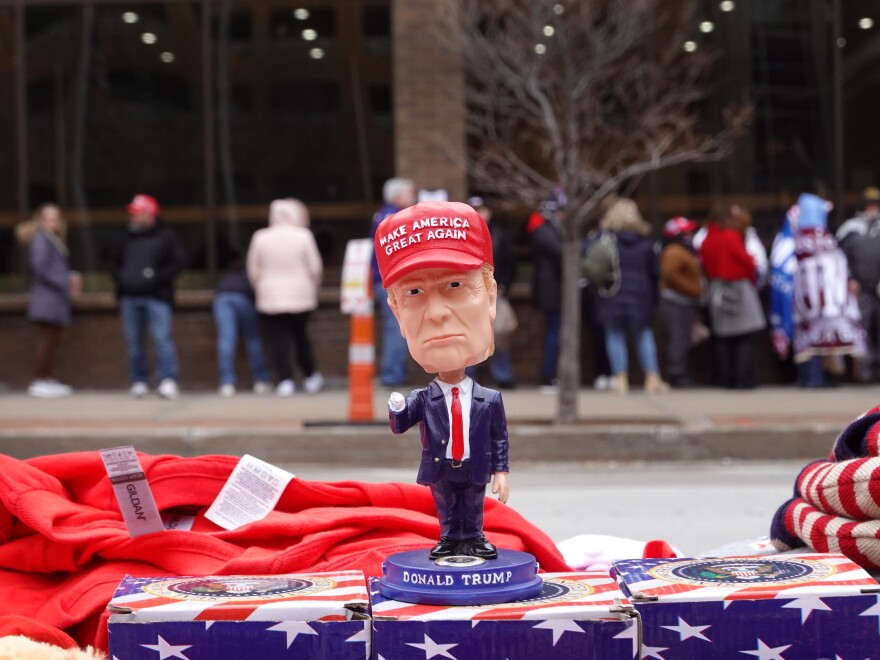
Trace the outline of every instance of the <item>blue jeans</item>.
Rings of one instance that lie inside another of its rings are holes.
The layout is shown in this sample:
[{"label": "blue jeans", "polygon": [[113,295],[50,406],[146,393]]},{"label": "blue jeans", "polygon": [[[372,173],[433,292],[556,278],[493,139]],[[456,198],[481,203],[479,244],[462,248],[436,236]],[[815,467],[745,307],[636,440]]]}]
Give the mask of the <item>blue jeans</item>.
[{"label": "blue jeans", "polygon": [[213,302],[213,311],[217,333],[217,357],[221,385],[235,385],[236,381],[235,362],[238,331],[241,331],[253,380],[256,383],[269,381],[262,347],[259,324],[259,316],[251,299],[243,293],[221,292],[216,295]]},{"label": "blue jeans", "polygon": [[824,386],[825,382],[824,370],[821,356],[813,356],[807,361],[797,365],[798,379],[798,383],[801,387],[812,388],[819,388]]},{"label": "blue jeans", "polygon": [[374,294],[375,306],[380,312],[382,319],[382,335],[381,360],[379,372],[380,382],[384,385],[398,385],[408,383],[408,363],[409,351],[405,340],[401,335],[398,323],[387,303],[387,291],[378,283],[374,288]]},{"label": "blue jeans", "polygon": [[[621,326],[613,326],[607,325],[605,329],[605,341],[612,374],[624,373],[628,372],[628,357],[626,329]],[[636,336],[637,348],[642,369],[646,373],[650,372],[659,373],[657,354],[654,336],[651,328],[646,326],[636,330]]]},{"label": "blue jeans", "polygon": [[543,347],[543,351],[541,375],[541,385],[551,385],[556,380],[557,372],[557,366],[560,343],[560,332],[561,314],[560,310],[545,310],[546,326]]},{"label": "blue jeans", "polygon": [[172,329],[172,309],[169,303],[148,296],[121,296],[119,303],[127,351],[130,379],[134,382],[148,382],[148,371],[145,344],[145,334],[148,328],[154,346],[159,380],[168,378],[178,380],[178,363],[176,349],[171,335]]},{"label": "blue jeans", "polygon": [[[496,348],[495,352],[488,359],[489,372],[497,384],[509,385],[514,383],[512,357],[510,351],[503,351]],[[478,373],[478,365],[473,365],[466,368],[466,375],[476,380]]]}]

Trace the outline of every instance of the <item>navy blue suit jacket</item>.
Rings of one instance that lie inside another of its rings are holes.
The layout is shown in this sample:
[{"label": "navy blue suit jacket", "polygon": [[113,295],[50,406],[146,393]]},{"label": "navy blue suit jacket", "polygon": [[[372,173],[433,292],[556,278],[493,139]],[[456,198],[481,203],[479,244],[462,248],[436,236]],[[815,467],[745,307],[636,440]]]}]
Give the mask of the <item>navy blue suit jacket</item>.
[{"label": "navy blue suit jacket", "polygon": [[[442,388],[433,380],[427,387],[412,391],[406,399],[405,408],[399,412],[389,411],[391,429],[396,434],[403,433],[418,422],[420,431],[422,451],[421,461],[417,480],[419,484],[430,485],[438,480],[450,436],[450,420]],[[472,383],[469,435],[471,476],[474,484],[487,484],[494,472],[508,472],[508,437],[505,414],[500,392]]]}]

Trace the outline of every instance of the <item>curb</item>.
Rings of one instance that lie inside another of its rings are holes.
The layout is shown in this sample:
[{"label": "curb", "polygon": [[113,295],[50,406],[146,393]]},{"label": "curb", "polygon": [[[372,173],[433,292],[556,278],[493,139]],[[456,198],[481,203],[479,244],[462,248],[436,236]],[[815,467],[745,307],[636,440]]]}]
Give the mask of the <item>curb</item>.
[{"label": "curb", "polygon": [[[296,429],[256,429],[252,428],[180,426],[170,425],[144,430],[101,428],[7,430],[0,432],[0,452],[21,459],[53,454],[95,450],[108,447],[130,444],[143,453],[188,456],[211,454],[241,455],[247,453],[272,463],[380,467],[405,467],[417,464],[419,440],[417,429],[395,436],[383,425],[326,425]],[[515,462],[655,461],[771,460],[814,459],[826,457],[840,429],[838,425],[818,424],[801,426],[687,427],[671,425],[556,426],[555,425],[516,425],[509,427],[510,452]]]}]

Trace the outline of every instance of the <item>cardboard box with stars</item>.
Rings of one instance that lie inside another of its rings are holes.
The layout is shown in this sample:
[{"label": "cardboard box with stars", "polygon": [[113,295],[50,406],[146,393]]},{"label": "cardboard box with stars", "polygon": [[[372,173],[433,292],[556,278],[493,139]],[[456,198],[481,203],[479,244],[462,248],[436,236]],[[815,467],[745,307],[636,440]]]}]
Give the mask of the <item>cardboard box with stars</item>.
[{"label": "cardboard box with stars", "polygon": [[124,578],[110,603],[109,634],[110,656],[116,660],[217,660],[223,658],[264,660],[277,657],[296,657],[323,660],[364,660],[371,656],[371,637],[368,596],[364,576],[359,570],[328,573],[243,576],[178,577],[172,578]]},{"label": "cardboard box with stars", "polygon": [[612,660],[637,658],[640,639],[640,628],[637,614],[607,572],[543,573],[544,587],[541,597],[530,600],[482,606],[446,606],[407,603],[384,598],[379,591],[376,578],[370,579],[370,592],[373,617],[373,660],[426,660],[432,658],[467,660],[475,658],[495,658],[513,660],[601,659]]},{"label": "cardboard box with stars", "polygon": [[880,647],[880,585],[859,566],[841,554],[783,554],[779,555],[688,559],[636,559],[615,561],[611,572],[641,615],[643,636],[642,659],[675,660],[698,658],[754,658],[770,660],[875,658]]}]

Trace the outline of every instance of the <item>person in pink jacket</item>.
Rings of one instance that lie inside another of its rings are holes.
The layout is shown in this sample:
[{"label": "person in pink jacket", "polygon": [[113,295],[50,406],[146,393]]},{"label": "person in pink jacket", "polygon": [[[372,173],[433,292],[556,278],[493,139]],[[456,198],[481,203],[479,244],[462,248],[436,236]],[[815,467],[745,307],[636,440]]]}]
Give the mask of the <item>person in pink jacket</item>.
[{"label": "person in pink jacket", "polygon": [[306,206],[297,199],[274,200],[270,205],[269,227],[257,231],[251,241],[247,257],[247,272],[255,292],[257,310],[268,318],[274,360],[279,382],[275,392],[281,396],[290,396],[296,391],[290,363],[289,346],[291,334],[296,345],[297,360],[304,377],[303,386],[306,392],[313,393],[323,388],[324,380],[315,367],[314,355],[308,333],[308,323],[310,312],[318,307],[318,292],[323,264],[313,235],[309,227],[309,215]]}]

